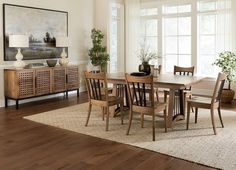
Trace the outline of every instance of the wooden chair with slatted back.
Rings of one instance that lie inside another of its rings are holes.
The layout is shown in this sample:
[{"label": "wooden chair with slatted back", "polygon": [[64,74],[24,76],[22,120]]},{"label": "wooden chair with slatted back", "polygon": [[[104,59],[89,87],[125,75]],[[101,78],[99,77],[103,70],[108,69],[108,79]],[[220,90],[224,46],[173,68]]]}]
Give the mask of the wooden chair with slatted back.
[{"label": "wooden chair with slatted back", "polygon": [[[174,66],[174,75],[189,76],[194,76],[194,66],[190,67],[184,67]],[[184,107],[185,109],[186,99],[187,98],[191,98],[191,85],[190,87],[186,87],[183,92],[184,92],[183,96],[184,95],[183,99],[184,97]],[[168,90],[164,90],[164,101],[167,102],[167,96],[169,95],[169,91]],[[178,92],[176,92],[176,95],[178,95]]]},{"label": "wooden chair with slatted back", "polygon": [[[126,83],[128,91],[129,102],[130,108],[129,119],[129,123],[127,131],[127,136],[129,133],[133,116],[133,112],[136,112],[141,114],[141,118],[142,126],[143,128],[143,125],[144,115],[148,115],[152,116],[153,140],[154,142],[155,140],[155,119],[156,113],[163,111],[164,113],[165,128],[165,132],[167,132],[167,114],[166,109],[167,105],[166,103],[162,103],[154,102],[154,96],[153,81],[153,77],[152,75],[146,76],[132,76],[128,74],[125,75],[126,79]],[[148,93],[146,92],[146,88],[151,89],[151,94],[148,98],[147,95]]]},{"label": "wooden chair with slatted back", "polygon": [[222,128],[224,127],[222,118],[221,113],[220,107],[221,101],[221,96],[225,81],[226,77],[226,75],[222,73],[219,73],[217,78],[213,94],[212,98],[202,97],[194,97],[194,96],[190,99],[188,99],[187,104],[187,126],[186,128],[188,131],[189,127],[190,111],[190,107],[195,107],[195,123],[197,123],[198,112],[198,108],[209,109],[210,109],[212,125],[215,136],[217,134],[215,126],[214,115],[214,110],[217,109],[218,111],[218,113],[222,127]]},{"label": "wooden chair with slatted back", "polygon": [[[121,122],[123,125],[123,98],[121,97],[113,96],[109,96],[108,93],[107,81],[106,74],[104,73],[94,73],[84,72],[85,80],[88,93],[89,101],[89,107],[87,119],[85,126],[87,126],[89,121],[90,116],[92,107],[92,105],[94,105],[102,107],[106,109],[106,131],[108,131],[109,117],[109,108],[110,106],[114,106],[118,104],[120,104],[121,108]],[[104,117],[104,113],[103,111],[103,115]]]}]

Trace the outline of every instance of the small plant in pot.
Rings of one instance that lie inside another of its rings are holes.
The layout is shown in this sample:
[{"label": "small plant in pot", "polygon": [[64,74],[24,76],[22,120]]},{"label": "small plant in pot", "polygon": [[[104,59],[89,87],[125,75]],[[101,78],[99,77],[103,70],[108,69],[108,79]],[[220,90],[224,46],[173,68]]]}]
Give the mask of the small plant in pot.
[{"label": "small plant in pot", "polygon": [[223,89],[222,94],[221,101],[224,103],[229,103],[233,100],[235,92],[231,89],[231,85],[234,80],[236,69],[236,56],[233,52],[227,51],[220,53],[218,58],[217,58],[213,64],[221,68],[221,70],[225,75],[226,73],[228,85],[227,89]]},{"label": "small plant in pot", "polygon": [[139,65],[139,71],[141,72],[145,72],[148,76],[151,72],[151,69],[149,63],[149,61],[154,59],[158,59],[158,55],[156,53],[150,52],[149,47],[148,48],[145,42],[141,44],[140,47],[140,51],[138,55],[138,57],[141,61],[143,63]]},{"label": "small plant in pot", "polygon": [[106,46],[103,46],[102,43],[104,36],[104,34],[99,30],[94,28],[94,29],[91,30],[91,36],[93,47],[90,49],[89,50],[88,54],[90,58],[92,65],[96,66],[100,66],[102,72],[107,72],[107,63],[109,60],[109,53],[108,55]]}]

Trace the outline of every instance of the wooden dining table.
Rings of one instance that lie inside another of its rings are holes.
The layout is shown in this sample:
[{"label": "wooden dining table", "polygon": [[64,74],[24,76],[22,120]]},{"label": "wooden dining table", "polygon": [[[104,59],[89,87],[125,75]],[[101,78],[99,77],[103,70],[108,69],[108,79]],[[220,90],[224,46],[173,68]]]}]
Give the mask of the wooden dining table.
[{"label": "wooden dining table", "polygon": [[[169,74],[160,74],[156,77],[154,77],[154,87],[161,88],[169,89],[168,111],[168,115],[167,126],[172,129],[172,122],[180,118],[180,116],[183,120],[185,114],[184,103],[183,90],[187,87],[200,82],[204,77],[194,76],[184,76]],[[124,85],[126,84],[125,79],[125,73],[111,73],[107,74],[107,79],[108,83],[112,83],[114,85]],[[175,96],[176,91],[180,92],[179,93],[179,104],[180,112],[178,113],[174,113],[174,108],[176,107]]]}]

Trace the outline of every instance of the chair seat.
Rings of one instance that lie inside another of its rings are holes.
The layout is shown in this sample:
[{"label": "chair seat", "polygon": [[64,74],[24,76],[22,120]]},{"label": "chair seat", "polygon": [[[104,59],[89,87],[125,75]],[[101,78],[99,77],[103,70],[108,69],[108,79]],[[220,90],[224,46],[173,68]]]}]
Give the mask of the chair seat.
[{"label": "chair seat", "polygon": [[[142,110],[145,114],[152,113],[153,108],[151,106],[151,101],[147,101],[146,103],[146,107],[144,106],[135,106],[134,104],[133,109],[133,111],[138,112],[140,112]],[[159,115],[160,116],[162,115],[160,114],[156,114],[158,113],[164,110],[165,110],[166,106],[167,108],[167,103],[163,102],[154,102],[154,106],[155,114]],[[150,115],[152,114],[148,114]]]},{"label": "chair seat", "polygon": [[211,104],[211,100],[213,100],[209,97],[204,97],[196,96],[192,96],[192,98],[187,100],[189,101],[187,102],[198,103],[202,103]]},{"label": "chair seat", "polygon": [[[196,106],[202,108],[211,108],[211,104],[212,98],[208,97],[192,96],[192,98],[187,100],[188,104],[189,102],[191,106],[194,107]],[[220,106],[219,105],[219,102],[215,102],[214,105],[216,107]]]},{"label": "chair seat", "polygon": [[[112,106],[110,105],[116,105],[118,101],[119,102],[124,99],[122,97],[114,96],[108,96],[108,105]],[[102,101],[106,101],[106,100],[105,96],[102,96]]]}]

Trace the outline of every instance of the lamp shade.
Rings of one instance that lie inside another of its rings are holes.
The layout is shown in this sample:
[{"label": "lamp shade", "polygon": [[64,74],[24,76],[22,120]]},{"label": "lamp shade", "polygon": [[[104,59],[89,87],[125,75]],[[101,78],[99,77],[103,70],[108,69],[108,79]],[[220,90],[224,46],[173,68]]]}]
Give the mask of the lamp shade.
[{"label": "lamp shade", "polygon": [[69,38],[67,37],[57,37],[56,40],[56,47],[68,47],[69,45]]},{"label": "lamp shade", "polygon": [[9,47],[29,47],[29,40],[28,36],[24,35],[20,34],[22,35],[10,35],[9,38]]}]

